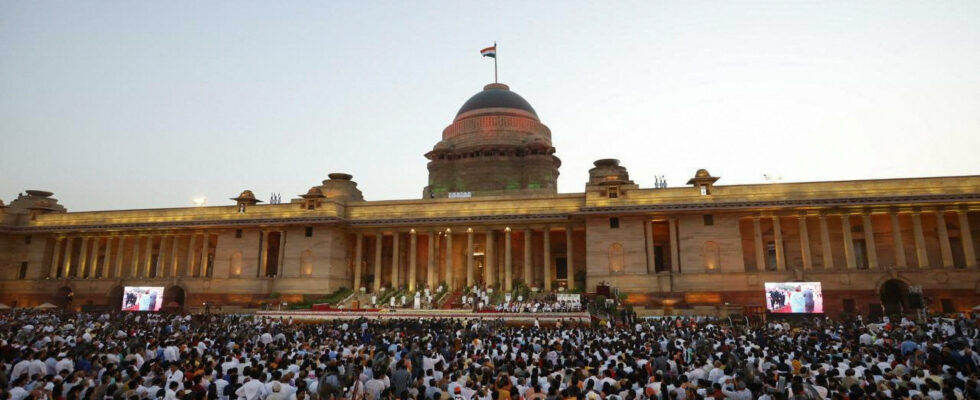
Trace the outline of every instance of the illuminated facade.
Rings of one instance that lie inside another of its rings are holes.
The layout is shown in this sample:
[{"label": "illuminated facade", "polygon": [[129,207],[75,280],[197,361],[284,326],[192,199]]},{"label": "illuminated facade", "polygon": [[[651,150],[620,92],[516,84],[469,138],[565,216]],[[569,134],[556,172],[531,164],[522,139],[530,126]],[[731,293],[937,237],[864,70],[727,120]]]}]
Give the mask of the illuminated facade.
[{"label": "illuminated facade", "polygon": [[247,190],[224,206],[68,213],[48,192],[28,191],[0,209],[0,302],[25,306],[62,301],[67,292],[74,293],[74,306],[111,304],[125,286],[166,286],[169,300],[243,305],[276,293],[288,301],[332,292],[339,287],[364,287],[368,293],[403,286],[413,290],[444,283],[454,290],[473,285],[494,285],[508,291],[521,281],[544,291],[585,289],[591,292],[603,281],[629,294],[629,302],[654,308],[666,303],[703,312],[723,303],[762,306],[764,281],[822,281],[827,311],[833,315],[845,310],[865,313],[909,303],[909,288],[921,287],[932,309],[965,309],[980,304],[980,275],[976,250],[980,245],[980,176],[717,186],[718,177],[699,169],[685,187],[639,188],[616,159],[599,159],[585,177],[584,192],[559,194],[555,185],[560,164],[549,130],[526,101],[504,85],[491,84],[467,102],[427,156],[430,177],[420,200],[366,201],[350,175],[336,174],[285,204],[261,204]]}]

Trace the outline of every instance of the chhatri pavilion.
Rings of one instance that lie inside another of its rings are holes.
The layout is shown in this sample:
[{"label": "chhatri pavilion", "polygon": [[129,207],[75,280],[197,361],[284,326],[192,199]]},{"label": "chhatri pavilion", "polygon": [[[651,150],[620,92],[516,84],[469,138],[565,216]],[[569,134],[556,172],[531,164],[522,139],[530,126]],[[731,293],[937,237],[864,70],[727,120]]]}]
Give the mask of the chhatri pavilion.
[{"label": "chhatri pavilion", "polygon": [[977,250],[980,245],[980,176],[731,185],[705,170],[692,171],[687,186],[643,188],[633,182],[626,167],[614,159],[601,159],[584,175],[581,193],[557,193],[560,164],[550,131],[527,101],[504,84],[494,83],[468,99],[428,154],[429,181],[418,200],[367,201],[351,174],[336,173],[287,202],[263,205],[249,189],[228,201],[228,205],[164,209],[70,212],[47,191],[30,190],[0,205],[0,302],[23,308],[48,302],[81,308],[119,305],[123,286],[164,286],[167,302],[242,305],[273,297],[295,302],[347,288],[373,293],[395,289],[412,291],[445,286],[451,294],[476,285],[509,291],[521,284],[542,291],[595,292],[601,283],[626,294],[626,302],[637,306],[708,310],[726,305],[763,306],[765,282],[822,282],[825,312],[834,317],[843,312],[874,313],[918,308],[910,293],[922,293],[932,311],[957,311],[980,305],[980,274]]}]

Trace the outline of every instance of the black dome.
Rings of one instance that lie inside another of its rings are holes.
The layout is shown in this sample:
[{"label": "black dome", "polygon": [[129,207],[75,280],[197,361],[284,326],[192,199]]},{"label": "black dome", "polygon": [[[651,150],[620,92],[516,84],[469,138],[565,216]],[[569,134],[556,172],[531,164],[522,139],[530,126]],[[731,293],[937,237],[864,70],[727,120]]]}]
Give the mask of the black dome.
[{"label": "black dome", "polygon": [[508,86],[500,83],[486,85],[483,91],[476,94],[466,101],[458,111],[457,116],[469,111],[487,108],[510,108],[519,109],[528,112],[537,117],[536,113],[532,106],[522,97],[516,93],[509,90]]}]

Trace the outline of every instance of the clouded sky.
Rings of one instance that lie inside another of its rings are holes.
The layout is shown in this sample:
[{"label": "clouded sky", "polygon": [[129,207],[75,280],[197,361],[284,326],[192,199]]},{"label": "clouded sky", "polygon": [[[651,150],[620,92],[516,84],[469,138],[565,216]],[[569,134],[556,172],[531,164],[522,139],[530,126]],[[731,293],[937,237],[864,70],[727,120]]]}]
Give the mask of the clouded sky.
[{"label": "clouded sky", "polygon": [[772,2],[372,1],[226,1],[0,1],[0,198],[8,202],[25,189],[49,190],[72,211],[191,206],[191,198],[208,197],[208,204],[226,204],[243,189],[252,189],[264,201],[274,191],[293,198],[335,172],[351,172],[368,200],[419,198],[427,179],[425,152],[431,149],[464,101],[493,79],[493,64],[478,51],[497,40],[501,80],[528,100],[551,131],[562,164],[559,192],[582,192],[592,160],[619,157],[642,188],[652,186],[656,175],[664,175],[672,186],[682,185],[700,167],[723,179],[718,184],[759,183],[765,173],[789,181],[840,180],[978,174],[980,135],[980,1],[909,2]]}]

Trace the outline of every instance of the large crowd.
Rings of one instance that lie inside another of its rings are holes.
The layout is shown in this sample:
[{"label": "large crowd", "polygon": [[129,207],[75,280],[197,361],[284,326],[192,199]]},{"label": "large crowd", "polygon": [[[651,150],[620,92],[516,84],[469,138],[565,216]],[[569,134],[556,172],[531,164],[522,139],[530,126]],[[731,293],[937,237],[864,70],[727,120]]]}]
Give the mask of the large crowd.
[{"label": "large crowd", "polygon": [[915,323],[907,320],[878,323],[811,318],[793,323],[773,322],[756,326],[729,326],[727,319],[638,319],[627,326],[568,322],[555,327],[512,326],[497,320],[412,319],[408,320],[360,320],[307,323],[247,316],[128,313],[116,314],[12,312],[0,316],[0,400],[176,400],[305,400],[310,399],[393,400],[397,399],[452,400],[843,399],[980,399],[977,319],[968,316]]}]

